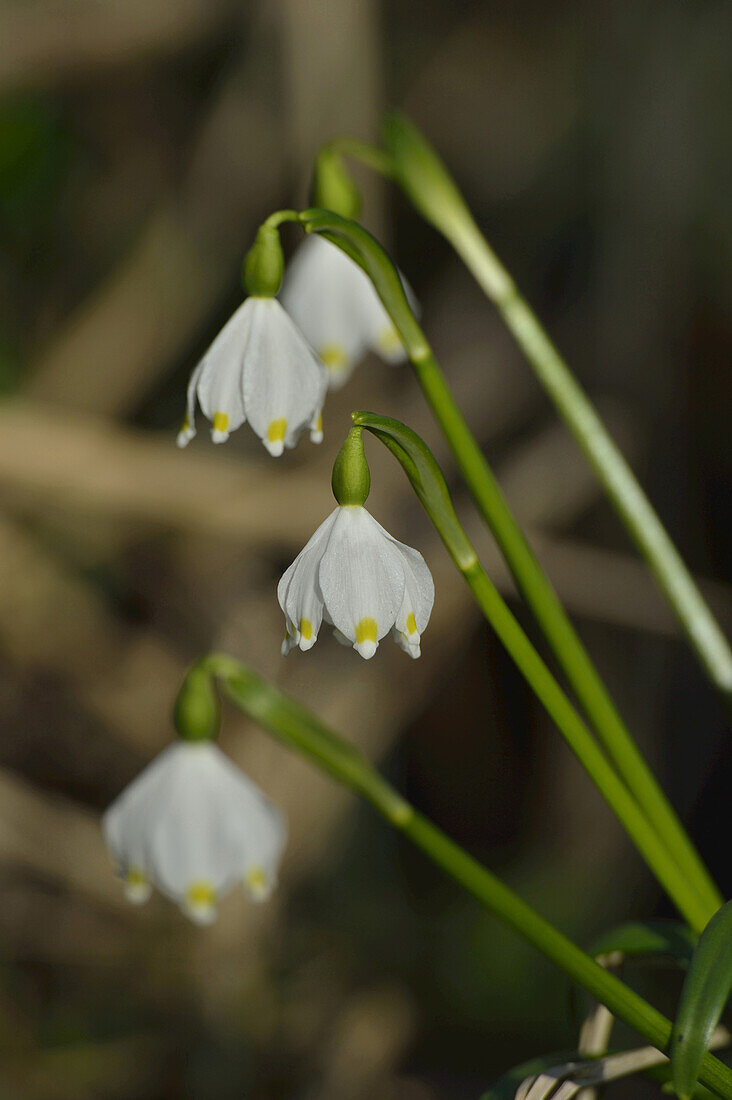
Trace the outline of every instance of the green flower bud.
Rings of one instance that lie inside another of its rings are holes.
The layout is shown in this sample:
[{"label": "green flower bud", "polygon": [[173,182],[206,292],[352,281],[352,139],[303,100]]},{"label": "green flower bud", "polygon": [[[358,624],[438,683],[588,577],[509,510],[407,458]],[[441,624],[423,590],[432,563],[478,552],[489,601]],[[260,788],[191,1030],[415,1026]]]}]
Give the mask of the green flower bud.
[{"label": "green flower bud", "polygon": [[212,676],[202,668],[194,666],[186,675],[176,701],[174,712],[174,723],[179,737],[184,740],[193,741],[214,740],[218,734],[220,723],[220,705]]},{"label": "green flower bud", "polygon": [[334,462],[332,477],[332,489],[337,503],[342,506],[351,505],[363,506],[369,494],[370,488],[370,473],[363,446],[361,426],[355,426],[350,431]]},{"label": "green flower bud", "polygon": [[249,295],[264,297],[274,297],[279,290],[284,272],[284,258],[278,229],[265,223],[258,230],[254,243],[245,256],[243,267],[243,285]]},{"label": "green flower bud", "polygon": [[316,159],[314,168],[311,199],[313,205],[336,213],[343,217],[358,220],[362,206],[361,194],[352,177],[346,169],[339,153],[327,146],[321,150]]}]

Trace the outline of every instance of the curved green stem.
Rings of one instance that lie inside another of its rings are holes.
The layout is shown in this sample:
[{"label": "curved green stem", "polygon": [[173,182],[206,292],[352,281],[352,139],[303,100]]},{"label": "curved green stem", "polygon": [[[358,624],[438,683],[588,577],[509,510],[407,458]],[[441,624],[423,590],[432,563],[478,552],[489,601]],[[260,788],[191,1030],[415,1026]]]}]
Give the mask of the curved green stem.
[{"label": "curved green stem", "polygon": [[[522,936],[582,987],[657,1047],[667,1049],[671,1037],[672,1023],[617,978],[607,972],[510,889],[410,805],[351,745],[328,728],[298,703],[281,692],[248,667],[226,655],[212,654],[197,662],[193,669],[203,669],[220,682],[225,693],[241,710],[283,742],[317,763],[322,769],[366,799],[394,827],[398,829],[481,904]],[[712,1055],[706,1054],[698,1078],[724,1100],[732,1100],[732,1072]]]},{"label": "curved green stem", "polygon": [[651,870],[694,930],[700,933],[708,918],[707,908],[689,885],[676,860],[647,819],[641,808],[606,758],[583,721],[480,564],[476,551],[458,520],[439,466],[426,445],[413,431],[394,419],[363,412],[353,413],[354,423],[367,429],[379,438],[397,457],[455,564],[469,586],[478,605],[509,654],[622,825]]},{"label": "curved green stem", "polygon": [[513,515],[494,476],[454,400],[434,355],[421,351],[413,366],[429,404],[449,443],[472,494],[502,551],[520,592],[533,611],[556,657],[598,737],[623,778],[672,852],[707,908],[707,920],[722,903],[722,898],[678,818],[635,743],[581,640]]},{"label": "curved green stem", "polygon": [[499,312],[596,473],[620,517],[649,566],[713,684],[728,701],[732,701],[732,650],[695,582],[633,472],[549,336],[480,231],[464,199],[439,157],[419,131],[403,116],[393,112],[385,123],[385,139],[388,149],[388,176],[396,180],[427,220],[447,238]]},{"label": "curved green stem", "polygon": [[318,231],[348,252],[366,270],[401,336],[421,388],[451,448],[471,492],[496,539],[523,596],[534,613],[571,686],[612,762],[687,878],[690,890],[699,896],[706,915],[705,924],[723,901],[694,847],[631,736],[555,592],[513,516],[497,482],[450,391],[431,348],[408,303],[397,271],[376,240],[361,227],[324,210],[305,210],[300,217],[308,231]]}]

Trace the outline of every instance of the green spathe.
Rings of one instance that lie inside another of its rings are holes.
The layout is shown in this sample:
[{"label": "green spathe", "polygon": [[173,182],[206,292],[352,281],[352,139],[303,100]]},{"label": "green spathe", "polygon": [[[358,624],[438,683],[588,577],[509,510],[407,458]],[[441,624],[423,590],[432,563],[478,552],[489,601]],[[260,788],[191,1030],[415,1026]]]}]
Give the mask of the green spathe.
[{"label": "green spathe", "polygon": [[220,705],[218,695],[211,675],[204,669],[199,666],[194,665],[186,675],[175,703],[174,714],[174,723],[179,738],[188,741],[197,741],[214,740],[218,735],[220,724]]},{"label": "green spathe", "polygon": [[369,494],[370,488],[370,472],[364,451],[361,426],[354,426],[350,431],[334,462],[332,477],[332,489],[337,503],[342,506],[363,506]]},{"label": "green spathe", "polygon": [[264,297],[274,297],[280,289],[284,271],[284,258],[278,228],[265,223],[258,230],[254,243],[245,256],[243,267],[243,285],[248,295]]}]

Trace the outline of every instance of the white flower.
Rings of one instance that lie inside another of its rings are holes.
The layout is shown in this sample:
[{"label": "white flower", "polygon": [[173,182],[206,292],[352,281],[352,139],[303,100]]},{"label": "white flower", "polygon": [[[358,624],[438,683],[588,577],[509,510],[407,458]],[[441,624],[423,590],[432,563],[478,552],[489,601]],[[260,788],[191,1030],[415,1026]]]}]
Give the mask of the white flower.
[{"label": "white flower", "polygon": [[397,643],[413,658],[420,657],[420,636],[428,623],[434,600],[434,586],[431,574],[420,553],[394,539],[361,505],[337,506],[320,526],[281,579],[278,588],[278,600],[285,615],[287,634],[281,651],[286,655],[295,645],[306,651],[315,643],[322,621],[334,625],[337,639],[353,647],[366,659],[373,656],[381,639],[391,630]]},{"label": "white flower", "polygon": [[339,248],[314,232],[300,247],[287,267],[281,296],[283,304],[320,357],[328,372],[329,388],[338,388],[343,385],[367,350],[372,349],[393,364],[405,360],[406,354],[399,335],[365,272]]},{"label": "white flower", "polygon": [[186,914],[198,923],[209,923],[215,918],[217,899],[239,882],[258,900],[266,898],[276,883],[277,869],[287,832],[281,813],[212,741],[178,741],[168,747],[126,788],[105,813],[102,824],[105,840],[125,882],[126,897],[137,904],[147,900],[154,884],[164,894],[178,902]]},{"label": "white flower", "polygon": [[294,447],[302,431],[309,426],[312,442],[322,441],[321,412],[327,386],[327,377],[322,365],[290,317],[274,297],[249,296],[220,332],[194,371],[189,382],[186,415],[178,439],[178,446],[184,447],[196,433],[194,420],[196,397],[204,414],[213,424],[212,438],[215,443],[226,442],[230,433],[247,420],[272,456],[280,456],[285,447]]}]

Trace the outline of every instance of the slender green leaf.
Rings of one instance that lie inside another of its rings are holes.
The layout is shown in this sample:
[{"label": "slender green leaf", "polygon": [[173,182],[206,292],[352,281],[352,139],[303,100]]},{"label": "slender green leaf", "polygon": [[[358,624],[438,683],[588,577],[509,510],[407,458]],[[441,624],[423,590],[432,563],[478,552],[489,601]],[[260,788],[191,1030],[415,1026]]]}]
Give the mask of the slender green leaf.
[{"label": "slender green leaf", "polygon": [[732,902],[727,902],[714,916],[701,936],[684,983],[679,1008],[672,1033],[671,1054],[672,1078],[677,1094],[684,1098],[690,1097],[694,1089],[702,1059],[708,1047],[711,1036],[718,1022],[732,987]]}]

